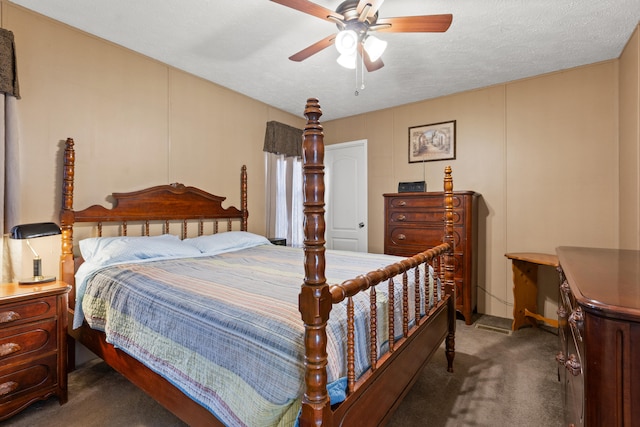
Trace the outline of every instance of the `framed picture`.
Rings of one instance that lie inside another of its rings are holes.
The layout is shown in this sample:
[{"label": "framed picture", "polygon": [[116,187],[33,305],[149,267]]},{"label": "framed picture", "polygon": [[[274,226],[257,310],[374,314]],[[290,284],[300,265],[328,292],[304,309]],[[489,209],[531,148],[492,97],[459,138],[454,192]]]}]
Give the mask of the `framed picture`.
[{"label": "framed picture", "polygon": [[452,121],[423,125],[409,128],[409,139],[408,143],[409,157],[409,163],[454,159],[456,155],[456,120]]}]

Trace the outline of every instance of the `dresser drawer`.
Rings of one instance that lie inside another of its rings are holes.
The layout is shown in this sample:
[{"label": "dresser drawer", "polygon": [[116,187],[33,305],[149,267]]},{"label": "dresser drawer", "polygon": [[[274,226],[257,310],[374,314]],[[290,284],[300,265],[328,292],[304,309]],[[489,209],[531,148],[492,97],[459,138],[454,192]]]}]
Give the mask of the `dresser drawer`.
[{"label": "dresser drawer", "polygon": [[[442,198],[439,199],[419,197],[400,197],[396,198],[388,198],[387,201],[388,220],[392,222],[426,222],[436,224],[442,229],[444,225],[444,208],[442,202]],[[465,213],[463,208],[464,202],[458,197],[454,196],[454,205],[453,220],[455,225],[463,222]]]},{"label": "dresser drawer", "polygon": [[54,295],[49,297],[12,304],[3,305],[0,311],[0,329],[36,320],[56,316],[56,303],[57,299]]},{"label": "dresser drawer", "polygon": [[23,359],[38,353],[45,353],[51,351],[55,351],[57,347],[57,324],[55,318],[43,321],[9,328],[0,329],[0,364],[18,363]]},{"label": "dresser drawer", "polygon": [[[400,195],[389,198],[389,208],[416,208],[425,209],[423,208],[444,211],[443,196],[441,195],[437,197],[426,197],[422,194],[415,196],[406,196]],[[453,205],[454,209],[460,207],[462,202],[459,196],[454,195],[453,200]],[[438,193],[430,193],[434,195]]]},{"label": "dresser drawer", "polygon": [[13,367],[9,369],[0,369],[0,412],[4,411],[6,406],[10,405],[12,400],[29,394],[34,391],[53,386],[57,383],[57,355],[53,354],[41,359]]},{"label": "dresser drawer", "polygon": [[[440,210],[394,209],[390,211],[389,220],[392,223],[424,223],[433,224],[442,235],[442,230],[444,226],[444,212]],[[453,217],[454,224],[458,224],[462,222],[462,213],[454,210]]]},{"label": "dresser drawer", "polygon": [[[387,224],[388,232],[386,244],[386,249],[391,251],[394,246],[399,247],[404,247],[410,255],[414,255],[419,252],[429,249],[442,243],[442,234],[437,232],[441,229],[434,227],[417,227],[410,224],[403,225],[399,224]],[[461,241],[461,232],[458,228],[454,228],[454,243],[457,249]]]}]

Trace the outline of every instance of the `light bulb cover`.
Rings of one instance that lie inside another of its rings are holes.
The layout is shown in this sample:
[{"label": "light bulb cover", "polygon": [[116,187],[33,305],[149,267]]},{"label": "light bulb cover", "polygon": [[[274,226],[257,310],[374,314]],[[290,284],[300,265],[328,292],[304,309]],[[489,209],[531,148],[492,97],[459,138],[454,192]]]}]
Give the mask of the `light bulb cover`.
[{"label": "light bulb cover", "polygon": [[364,42],[364,48],[368,55],[371,61],[377,61],[381,57],[384,52],[386,48],[388,43],[374,36],[368,35]]},{"label": "light bulb cover", "polygon": [[349,69],[355,69],[356,67],[356,62],[357,56],[354,51],[354,53],[352,54],[341,54],[337,59],[337,63],[343,67]]},{"label": "light bulb cover", "polygon": [[358,40],[358,36],[356,32],[352,30],[343,30],[338,33],[335,40],[335,44],[336,48],[341,55],[349,55],[355,53],[357,48]]}]

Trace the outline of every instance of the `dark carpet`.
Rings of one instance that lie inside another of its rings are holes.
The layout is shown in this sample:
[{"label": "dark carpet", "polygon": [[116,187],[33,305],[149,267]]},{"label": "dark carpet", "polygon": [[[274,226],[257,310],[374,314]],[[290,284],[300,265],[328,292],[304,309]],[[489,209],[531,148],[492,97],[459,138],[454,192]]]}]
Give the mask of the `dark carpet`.
[{"label": "dark carpet", "polygon": [[[558,338],[554,330],[544,327],[536,328],[526,327],[510,334],[511,320],[479,315],[473,325],[467,326],[459,319],[457,325],[456,353],[453,374],[447,372],[444,351],[438,351],[423,372],[390,421],[389,427],[425,426],[554,427],[562,425],[562,402],[557,374],[557,365],[554,358],[558,344]],[[102,362],[94,358],[69,375],[69,401],[61,407],[55,398],[36,403],[3,424],[11,427],[56,426],[108,427],[115,426],[141,426],[158,427],[185,426],[182,422]]]}]

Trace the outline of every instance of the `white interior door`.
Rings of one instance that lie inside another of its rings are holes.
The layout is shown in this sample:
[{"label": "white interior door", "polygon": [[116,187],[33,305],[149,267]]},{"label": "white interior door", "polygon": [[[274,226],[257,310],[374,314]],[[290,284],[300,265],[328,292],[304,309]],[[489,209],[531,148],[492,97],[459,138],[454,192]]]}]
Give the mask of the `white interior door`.
[{"label": "white interior door", "polygon": [[326,214],[326,234],[327,248],[332,249],[364,252],[368,251],[367,185],[367,140],[360,140],[351,142],[329,145],[325,147]]}]

